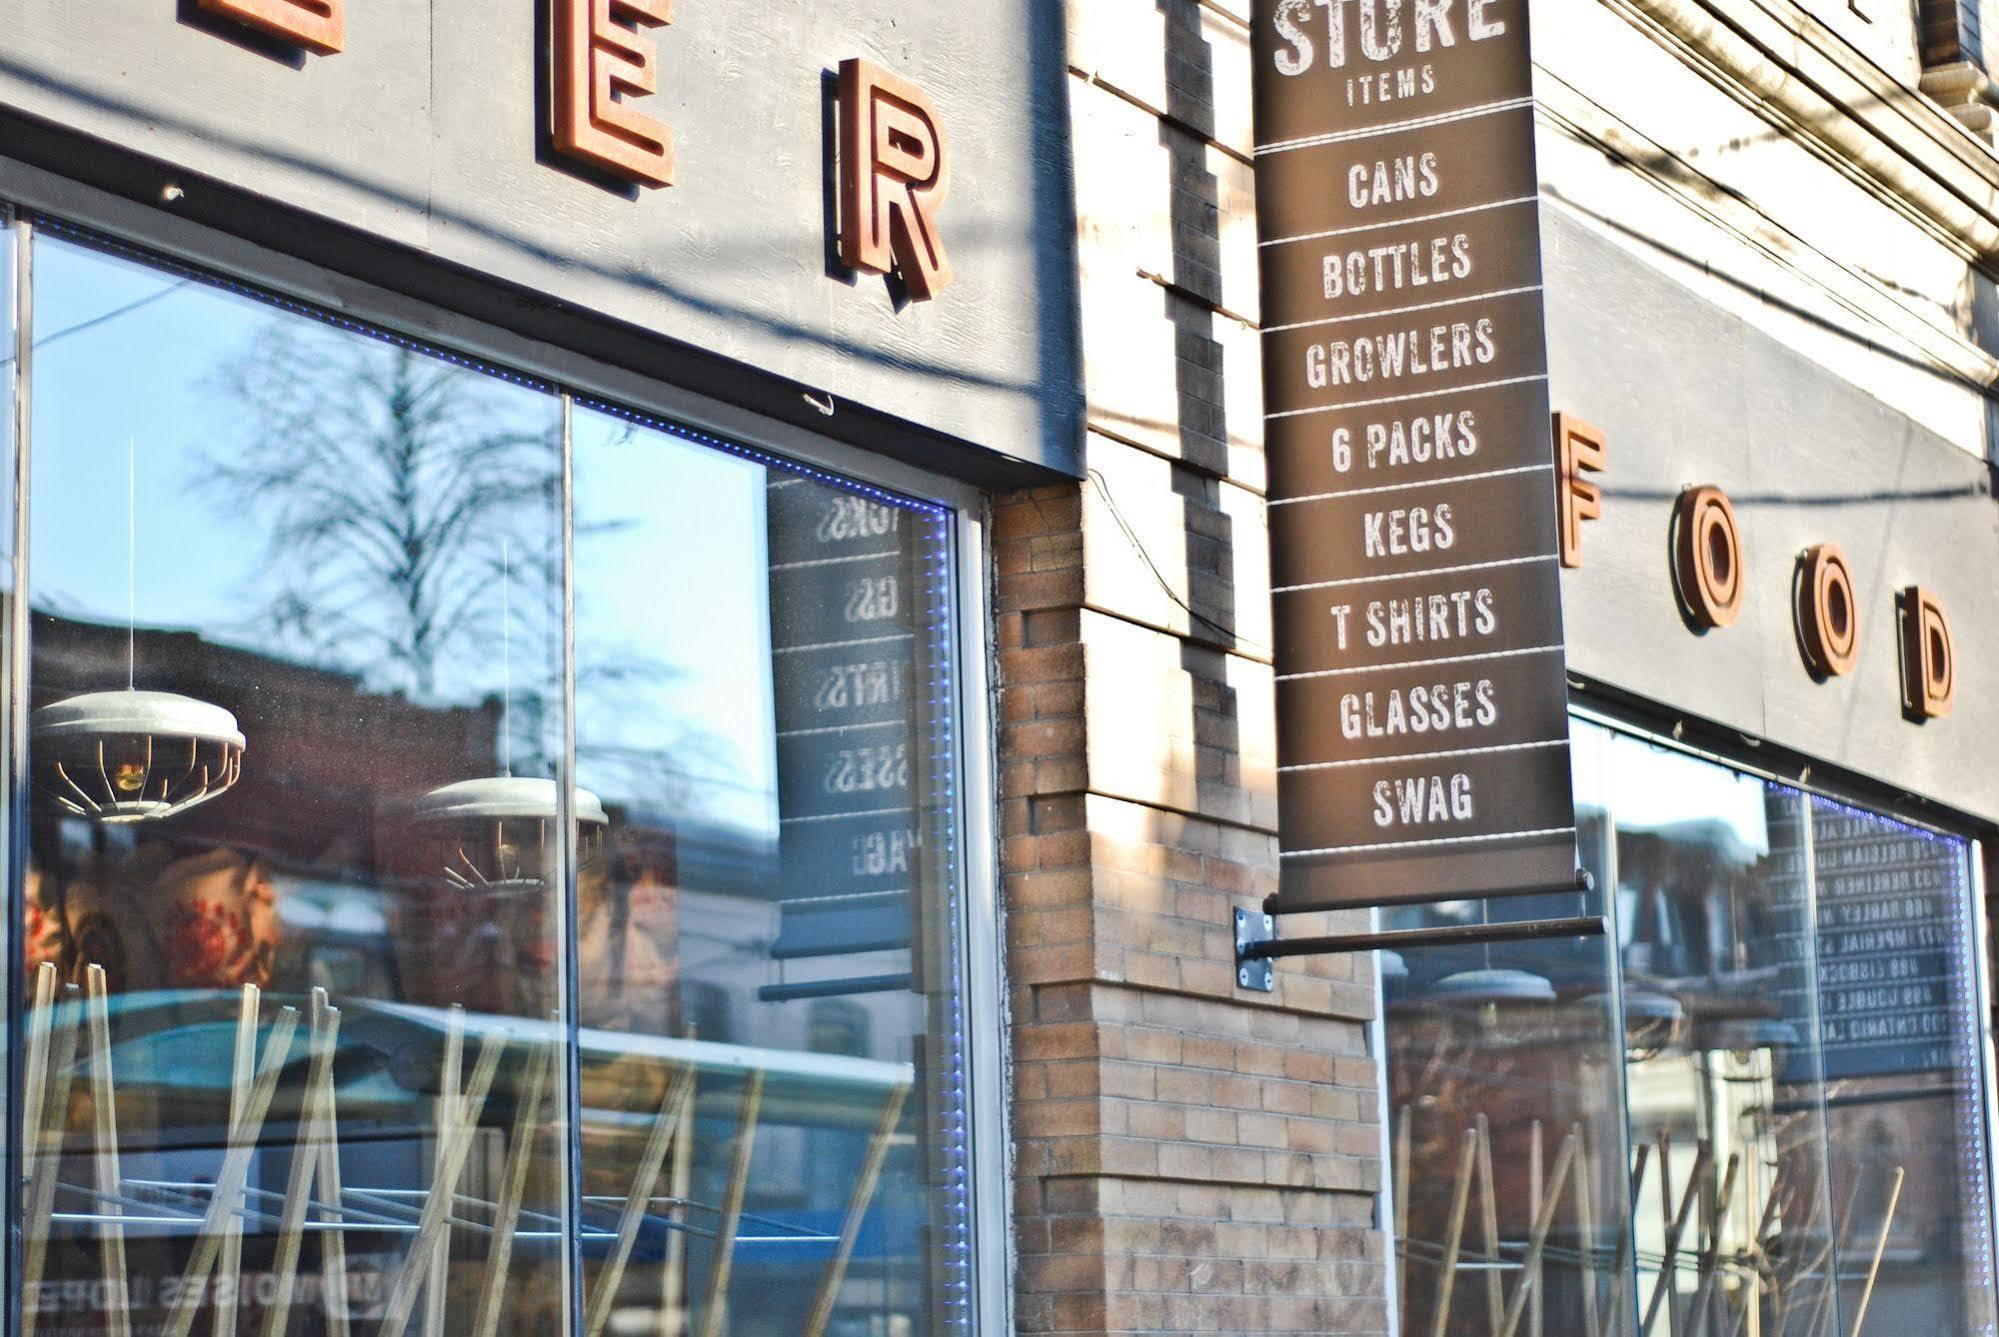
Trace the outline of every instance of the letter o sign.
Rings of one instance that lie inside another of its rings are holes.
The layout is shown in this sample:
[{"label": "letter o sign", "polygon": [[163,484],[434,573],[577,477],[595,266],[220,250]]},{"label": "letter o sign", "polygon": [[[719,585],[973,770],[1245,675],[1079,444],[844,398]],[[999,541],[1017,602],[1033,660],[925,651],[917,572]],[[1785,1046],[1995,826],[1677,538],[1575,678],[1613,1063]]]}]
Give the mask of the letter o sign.
[{"label": "letter o sign", "polygon": [[1673,554],[1676,585],[1683,607],[1693,622],[1701,628],[1723,628],[1736,622],[1745,597],[1740,532],[1730,501],[1720,489],[1708,485],[1685,489],[1679,501],[1675,516]]},{"label": "letter o sign", "polygon": [[1807,666],[1816,677],[1826,677],[1850,675],[1858,663],[1859,627],[1858,603],[1848,562],[1838,545],[1827,543],[1810,548],[1799,561],[1796,594],[1796,624],[1800,646]]}]

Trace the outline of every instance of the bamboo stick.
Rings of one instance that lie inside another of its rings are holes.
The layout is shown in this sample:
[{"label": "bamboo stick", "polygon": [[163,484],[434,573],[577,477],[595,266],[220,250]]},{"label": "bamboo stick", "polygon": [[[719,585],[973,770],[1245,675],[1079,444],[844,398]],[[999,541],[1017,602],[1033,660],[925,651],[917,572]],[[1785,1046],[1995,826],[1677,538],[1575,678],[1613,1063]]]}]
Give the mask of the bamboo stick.
[{"label": "bamboo stick", "polygon": [[[1580,1137],[1572,1132],[1563,1142],[1550,1178],[1550,1186],[1541,1211],[1534,1222],[1528,1248],[1529,1277],[1539,1262],[1555,1215],[1559,1208],[1568,1176],[1571,1172],[1579,1150]],[[1499,1337],[1515,1337],[1532,1285],[1524,1277],[1523,1282],[1516,1290]]]},{"label": "bamboo stick", "polygon": [[1396,1129],[1394,1175],[1395,1213],[1393,1246],[1396,1252],[1398,1315],[1406,1316],[1408,1276],[1410,1271],[1409,1238],[1410,1173],[1412,1156],[1412,1110],[1406,1104],[1400,1111]]},{"label": "bamboo stick", "polygon": [[[1673,1297],[1667,1307],[1673,1316],[1671,1323],[1677,1325],[1677,1297],[1676,1276],[1677,1256],[1681,1236],[1710,1164],[1710,1148],[1704,1140],[1697,1144],[1696,1158],[1677,1210],[1668,1225],[1659,1277],[1640,1328],[1640,1337],[1649,1337],[1662,1303]],[[1662,1203],[1669,1205],[1669,1198],[1662,1194]]]},{"label": "bamboo stick", "polygon": [[[1589,1169],[1590,1164],[1581,1124],[1572,1125],[1571,1134],[1578,1146],[1578,1161],[1573,1174],[1579,1243],[1578,1247],[1580,1282],[1582,1288],[1587,1337],[1601,1337],[1601,1322],[1599,1313],[1595,1269],[1592,1263],[1595,1240],[1593,1185]],[[1538,1265],[1531,1275],[1536,1283],[1541,1279]],[[1534,1294],[1538,1305],[1540,1289],[1537,1283]]]},{"label": "bamboo stick", "polygon": [[1628,1264],[1635,1283],[1636,1260],[1630,1256],[1634,1224],[1649,1162],[1650,1143],[1642,1143],[1638,1147],[1630,1183],[1627,1207],[1621,1214],[1616,1246],[1611,1261],[1612,1273],[1607,1310],[1616,1333],[1625,1331],[1624,1292]]},{"label": "bamboo stick", "polygon": [[[231,1097],[224,1145],[235,1147],[255,1075],[257,1035],[261,1010],[261,995],[258,985],[245,983],[239,996],[238,1019],[232,1062]],[[242,1220],[233,1212],[223,1220],[223,1236],[213,1337],[234,1337],[238,1323]],[[219,1298],[228,1295],[226,1304]]]},{"label": "bamboo stick", "polygon": [[730,1180],[726,1190],[717,1230],[715,1256],[703,1309],[701,1337],[723,1337],[726,1331],[727,1289],[754,1145],[765,1080],[765,1073],[759,1069],[749,1073],[742,1097]]},{"label": "bamboo stick", "polygon": [[508,1272],[536,1139],[537,1125],[548,1073],[557,1060],[557,1052],[551,1044],[544,1058],[531,1059],[526,1092],[518,1097],[502,1193],[475,1320],[475,1337],[497,1337],[506,1291]]},{"label": "bamboo stick", "polygon": [[273,1268],[276,1278],[276,1294],[265,1314],[261,1337],[281,1337],[288,1323],[295,1292],[305,1222],[321,1160],[320,1146],[326,1135],[325,1103],[329,1096],[331,1064],[337,1047],[340,1012],[330,1006],[325,989],[313,988],[310,999],[309,1041],[310,1063],[283,1207]]},{"label": "bamboo stick", "polygon": [[1887,1243],[1891,1232],[1905,1178],[1905,1168],[1898,1166],[1894,1173],[1881,1225],[1873,1251],[1867,1278],[1848,1337],[1861,1337]]},{"label": "bamboo stick", "polygon": [[93,1116],[95,1177],[100,1200],[98,1206],[101,1274],[107,1291],[106,1325],[110,1337],[131,1337],[131,1327],[122,1197],[123,1186],[119,1152],[114,1077],[112,1067],[107,981],[100,964],[92,963],[86,967],[86,1009],[91,1048],[90,1077]]},{"label": "bamboo stick", "polygon": [[432,1183],[419,1219],[418,1229],[390,1295],[377,1337],[402,1337],[414,1310],[417,1293],[427,1280],[442,1288],[443,1276],[430,1276],[438,1258],[434,1246],[455,1203],[458,1179],[471,1152],[478,1122],[507,1042],[500,1035],[484,1035],[469,1084],[460,1101],[454,1102],[455,1122],[443,1135]]},{"label": "bamboo stick", "polygon": [[839,1293],[868,1208],[884,1165],[910,1089],[909,1083],[900,1083],[893,1089],[874,1132],[863,1168],[852,1194],[835,1254],[822,1277],[804,1331],[804,1337],[822,1337],[832,1317]]},{"label": "bamboo stick", "polygon": [[77,1003],[81,991],[67,983],[61,988],[62,1001],[56,1005],[61,1017],[52,1028],[50,1077],[45,1095],[45,1113],[40,1135],[42,1148],[36,1169],[38,1178],[30,1187],[31,1203],[29,1266],[26,1270],[38,1283],[41,1277],[52,1224],[55,1195],[67,1139],[69,1110],[78,1043]]},{"label": "bamboo stick", "polygon": [[256,1073],[240,1124],[235,1128],[189,1260],[183,1272],[178,1297],[164,1327],[165,1337],[188,1337],[208,1279],[222,1251],[225,1223],[238,1212],[252,1157],[300,1019],[295,1008],[281,1008]]},{"label": "bamboo stick", "polygon": [[1700,1261],[1694,1309],[1693,1337],[1703,1337],[1709,1325],[1713,1285],[1718,1268],[1726,1215],[1730,1201],[1733,1197],[1741,1160],[1740,1152],[1731,1152],[1727,1162],[1719,1195],[1711,1199],[1705,1199],[1710,1215],[1708,1248],[1704,1250]]},{"label": "bamboo stick", "polygon": [[684,1337],[688,1321],[686,1275],[688,1199],[692,1189],[693,1158],[695,1150],[694,1121],[699,1072],[698,1066],[690,1070],[682,1116],[686,1134],[676,1141],[669,1190],[675,1201],[670,1215],[672,1222],[683,1228],[670,1230],[662,1276],[663,1300],[663,1337]]},{"label": "bamboo stick", "polygon": [[[331,1061],[320,1078],[320,1115],[323,1135],[316,1148],[318,1193],[331,1209],[320,1214],[336,1228],[320,1232],[324,1305],[329,1337],[348,1337],[350,1329],[348,1282],[345,1247],[345,1219],[335,1078]],[[315,1007],[320,1007],[324,991],[315,991]],[[338,1013],[333,1011],[333,1020],[337,1025]]]},{"label": "bamboo stick", "polygon": [[1447,1326],[1462,1240],[1462,1234],[1477,1148],[1477,1132],[1474,1128],[1466,1130],[1454,1190],[1440,1283],[1432,1325],[1432,1337],[1443,1337]]},{"label": "bamboo stick", "polygon": [[[1780,1275],[1777,1281],[1776,1297],[1776,1312],[1773,1317],[1772,1330],[1781,1337],[1788,1337],[1788,1325],[1795,1284],[1803,1274],[1805,1263],[1801,1250],[1787,1250],[1787,1275]],[[1822,1168],[1811,1180],[1811,1192],[1802,1221],[1812,1225],[1816,1225],[1826,1189],[1825,1173]]]},{"label": "bamboo stick", "polygon": [[[32,1007],[28,1013],[24,1078],[23,1139],[31,1213],[38,1196],[35,1191],[45,1153],[43,1148],[53,1015],[59,975],[53,962],[42,962],[37,969]],[[21,1307],[21,1330],[24,1337],[33,1337],[39,1315],[34,1300],[45,1257],[47,1231],[34,1229],[31,1221],[25,1248],[24,1271],[24,1295],[28,1297]]]},{"label": "bamboo stick", "polygon": [[1837,1312],[1836,1297],[1839,1254],[1849,1234],[1860,1184],[1857,1176],[1850,1188],[1840,1215],[1834,1225],[1834,1232],[1810,1269],[1814,1273],[1822,1266],[1825,1270],[1825,1278],[1818,1291],[1806,1329],[1806,1337],[1818,1337],[1828,1318],[1832,1326],[1837,1327]]},{"label": "bamboo stick", "polygon": [[690,1068],[682,1065],[671,1080],[641,1155],[621,1212],[614,1250],[598,1277],[587,1304],[584,1331],[587,1337],[601,1337],[608,1323],[623,1276],[675,1134],[679,1132],[685,1082],[690,1080]]},{"label": "bamboo stick", "polygon": [[[435,1123],[437,1130],[435,1157],[441,1163],[448,1131],[457,1127],[458,1102],[461,1095],[464,1025],[465,1014],[462,1005],[453,1005],[448,1012],[441,1081],[436,1103]],[[423,1337],[444,1337],[447,1313],[452,1231],[448,1214],[439,1228],[428,1273],[431,1280],[425,1298]]]},{"label": "bamboo stick", "polygon": [[[1538,1218],[1542,1205],[1544,1182],[1543,1130],[1541,1119],[1532,1120],[1529,1153],[1529,1222]],[[1531,1296],[1528,1321],[1530,1337],[1542,1337],[1543,1308],[1541,1289],[1537,1284]],[[1538,1284],[1539,1275],[1523,1274],[1523,1283],[1530,1278]]]},{"label": "bamboo stick", "polygon": [[[1673,1227],[1673,1135],[1666,1129],[1659,1129],[1659,1239],[1663,1240]],[[1675,1337],[1679,1337],[1679,1313],[1668,1313],[1667,1327]],[[1651,1337],[1643,1325],[1639,1325],[1639,1337]],[[1657,1281],[1653,1281],[1655,1288],[1666,1277],[1662,1270]]]},{"label": "bamboo stick", "polygon": [[1477,1114],[1475,1124],[1478,1135],[1477,1167],[1481,1202],[1481,1223],[1485,1246],[1484,1255],[1490,1265],[1485,1270],[1485,1277],[1490,1331],[1496,1336],[1504,1315],[1503,1283],[1498,1268],[1501,1258],[1492,1157],[1490,1126],[1487,1115],[1482,1111]]},{"label": "bamboo stick", "polygon": [[[1764,1208],[1752,1241],[1756,1256],[1767,1259],[1769,1234],[1776,1220],[1781,1201],[1780,1190],[1785,1186],[1781,1166],[1773,1177]],[[1729,1326],[1727,1337],[1739,1337],[1745,1326],[1751,1306],[1760,1306],[1760,1293],[1763,1270],[1760,1266],[1757,1271],[1757,1288],[1743,1304],[1737,1306]]]}]

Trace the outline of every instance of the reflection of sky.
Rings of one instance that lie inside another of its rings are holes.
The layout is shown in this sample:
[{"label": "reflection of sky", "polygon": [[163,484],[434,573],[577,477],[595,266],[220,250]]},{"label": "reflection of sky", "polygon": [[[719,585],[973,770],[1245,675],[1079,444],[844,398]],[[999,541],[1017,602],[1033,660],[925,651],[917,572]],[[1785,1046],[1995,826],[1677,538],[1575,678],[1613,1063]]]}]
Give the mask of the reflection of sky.
[{"label": "reflection of sky", "polygon": [[[611,802],[646,804],[645,771],[625,760],[632,750],[664,758],[679,783],[699,783],[698,809],[704,816],[775,831],[775,766],[767,603],[764,467],[578,407],[572,422],[576,513],[579,781]],[[591,682],[632,665],[652,670],[652,680]]]},{"label": "reflection of sky", "polygon": [[1760,855],[1769,853],[1764,785],[1762,781],[1680,753],[1620,735],[1611,740],[1609,762],[1601,779],[1607,786],[1608,805],[1620,832],[1653,831],[1682,822],[1699,821],[1722,824],[1732,831],[1749,853]]},{"label": "reflection of sky", "polygon": [[266,547],[253,515],[231,514],[199,484],[197,459],[228,415],[206,382],[214,363],[241,348],[271,315],[269,310],[82,250],[44,240],[37,245],[36,326],[31,571],[35,606],[79,618],[121,623],[127,615],[127,451],[136,446],[137,541],[135,587],[140,620],[144,626],[205,629],[235,623],[272,592],[261,574]]},{"label": "reflection of sky", "polygon": [[[259,518],[204,485],[202,459],[243,441],[249,428],[217,382],[217,370],[281,315],[269,306],[46,238],[37,249],[31,581],[36,608],[79,619],[122,624],[128,608],[127,448],[136,448],[137,547],[132,584],[141,628],[193,629],[211,640],[298,658],[296,647],[275,645],[256,615],[277,591]],[[628,439],[623,424],[579,411],[576,417],[581,780],[610,800],[670,810],[688,805],[711,820],[775,829],[761,467],[651,432]],[[495,380],[480,386],[480,402],[501,415],[533,410],[536,392]],[[439,697],[472,703],[501,687],[496,654],[473,681],[441,681]],[[517,671],[553,658],[516,619],[511,661]],[[661,783],[659,771],[592,756],[668,755],[675,779]],[[651,669],[600,682],[593,669]]]}]

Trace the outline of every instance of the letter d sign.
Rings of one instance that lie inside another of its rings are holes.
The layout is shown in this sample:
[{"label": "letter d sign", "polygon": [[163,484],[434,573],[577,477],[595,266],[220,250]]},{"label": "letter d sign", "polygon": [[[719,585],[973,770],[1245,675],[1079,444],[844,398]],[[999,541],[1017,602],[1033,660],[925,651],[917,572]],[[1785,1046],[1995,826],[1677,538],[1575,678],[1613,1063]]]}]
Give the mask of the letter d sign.
[{"label": "letter d sign", "polygon": [[1904,714],[1917,721],[1944,717],[1954,705],[1954,649],[1948,618],[1933,593],[1919,586],[1911,586],[1900,597]]}]

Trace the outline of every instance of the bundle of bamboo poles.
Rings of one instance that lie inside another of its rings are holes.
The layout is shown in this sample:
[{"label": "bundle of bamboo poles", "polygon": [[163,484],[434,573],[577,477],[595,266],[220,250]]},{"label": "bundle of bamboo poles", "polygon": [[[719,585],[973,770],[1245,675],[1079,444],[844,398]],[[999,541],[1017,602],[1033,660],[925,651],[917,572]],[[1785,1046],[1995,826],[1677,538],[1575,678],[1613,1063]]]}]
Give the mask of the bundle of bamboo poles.
[{"label": "bundle of bamboo poles", "polygon": [[[1493,1337],[1517,1337],[1524,1314],[1528,1337],[1542,1337],[1545,1320],[1545,1269],[1552,1261],[1576,1266],[1581,1276],[1580,1331],[1590,1337],[1632,1333],[1652,1337],[1663,1317],[1669,1337],[1741,1337],[1765,1287],[1770,1293],[1770,1315],[1753,1330],[1781,1337],[1840,1337],[1837,1261],[1851,1247],[1858,1183],[1850,1189],[1836,1226],[1816,1251],[1778,1247],[1795,1195],[1780,1169],[1766,1191],[1754,1235],[1739,1247],[1728,1248],[1724,1220],[1748,1186],[1740,1152],[1732,1152],[1718,1168],[1709,1143],[1700,1140],[1686,1180],[1675,1192],[1670,1135],[1638,1147],[1612,1248],[1598,1248],[1587,1149],[1580,1124],[1572,1127],[1544,1176],[1542,1121],[1532,1122],[1528,1174],[1530,1232],[1525,1242],[1501,1240],[1489,1121],[1482,1113],[1461,1135],[1442,1243],[1417,1242],[1409,1236],[1413,1113],[1405,1106],[1396,1120],[1393,1173],[1398,1302],[1407,1317],[1414,1269],[1430,1269],[1430,1337],[1446,1337],[1462,1272],[1483,1274],[1485,1331]],[[1868,1244],[1868,1265],[1844,1337],[1862,1337],[1905,1180],[1905,1170],[1896,1166],[1889,1178],[1877,1228]],[[1632,1215],[1652,1164],[1657,1163],[1663,1248],[1646,1269],[1655,1273],[1649,1297],[1639,1284]],[[1573,1196],[1578,1244],[1570,1250],[1549,1246],[1549,1232],[1565,1192]],[[1466,1232],[1473,1195],[1479,1200],[1479,1249],[1467,1249]],[[1683,1261],[1693,1273],[1692,1298],[1683,1304],[1679,1281]],[[1822,1210],[1814,1182],[1805,1220]],[[1750,1281],[1730,1290],[1722,1283],[1728,1274]],[[1506,1272],[1518,1275],[1510,1298],[1506,1292]],[[1562,1330],[1575,1331],[1575,1316],[1562,1316]],[[1607,1273],[1607,1294],[1599,1296],[1600,1274]]]},{"label": "bundle of bamboo poles", "polygon": [[[60,985],[54,964],[38,969],[27,1021],[25,1080],[27,1215],[23,1281],[31,1292],[45,1273],[80,1047],[87,1038],[95,1226],[111,1337],[132,1337],[124,1232],[134,1200],[121,1168],[105,971],[88,965],[83,990]],[[275,1299],[265,1310],[260,1337],[280,1337],[290,1325],[308,1216],[320,1238],[327,1332],[347,1337],[351,1329],[345,1231],[380,1229],[381,1216],[351,1209],[341,1184],[335,1063],[341,1017],[323,989],[313,989],[306,1022],[308,1064],[287,1183],[276,1214]],[[244,985],[239,998],[224,1157],[194,1231],[193,1244],[163,1330],[165,1337],[190,1337],[204,1294],[237,1294],[253,1162],[300,1027],[298,1008],[279,1006],[261,1043],[266,1003],[257,985]],[[426,1337],[444,1337],[449,1327],[447,1280],[465,1173],[508,1041],[496,1032],[480,1037],[467,1076],[465,1011],[453,1006],[446,1017],[440,1063],[436,1148],[406,1255],[389,1289],[379,1337],[401,1337],[415,1320]],[[620,1209],[610,1254],[584,1293],[584,1337],[604,1337],[643,1223],[657,1202],[663,1176],[670,1226],[660,1297],[670,1337],[687,1330],[686,1232],[695,1147],[696,1065],[674,1068]],[[498,1337],[538,1127],[562,1057],[553,1043],[532,1054],[520,1079],[498,1202],[493,1204],[473,1324],[473,1337]],[[728,1329],[728,1288],[748,1190],[766,1074],[753,1069],[744,1076],[698,1337],[721,1337]],[[805,1337],[824,1337],[911,1093],[906,1081],[889,1090],[803,1330]],[[238,1314],[234,1303],[215,1307],[214,1337],[235,1337]],[[25,1307],[23,1337],[35,1337],[38,1311]]]}]

